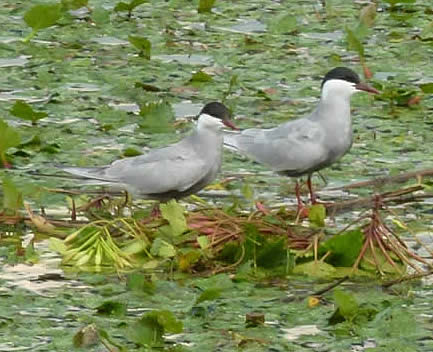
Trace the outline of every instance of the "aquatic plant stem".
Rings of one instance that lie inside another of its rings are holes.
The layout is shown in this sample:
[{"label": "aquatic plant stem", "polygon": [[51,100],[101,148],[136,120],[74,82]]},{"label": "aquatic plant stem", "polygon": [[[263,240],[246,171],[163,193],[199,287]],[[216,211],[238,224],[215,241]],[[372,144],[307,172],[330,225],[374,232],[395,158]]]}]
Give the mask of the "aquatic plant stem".
[{"label": "aquatic plant stem", "polygon": [[28,43],[36,34],[38,30],[32,30],[32,32],[31,32],[24,38],[21,40],[25,43]]}]

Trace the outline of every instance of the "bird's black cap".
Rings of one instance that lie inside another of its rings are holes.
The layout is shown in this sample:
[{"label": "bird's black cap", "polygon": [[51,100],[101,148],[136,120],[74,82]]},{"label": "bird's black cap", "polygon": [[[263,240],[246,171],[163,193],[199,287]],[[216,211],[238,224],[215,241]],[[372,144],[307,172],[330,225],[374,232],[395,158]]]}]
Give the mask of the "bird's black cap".
[{"label": "bird's black cap", "polygon": [[196,118],[197,118],[202,114],[206,114],[216,118],[218,118],[222,120],[223,124],[232,129],[236,130],[238,129],[233,123],[230,119],[231,117],[231,113],[229,109],[223,104],[218,102],[209,102],[211,103],[206,104],[200,112]]},{"label": "bird's black cap", "polygon": [[344,67],[338,67],[329,71],[324,77],[322,81],[321,86],[322,88],[326,81],[334,79],[345,80],[349,82],[356,84],[360,83],[360,79],[358,75],[352,70],[348,68]]},{"label": "bird's black cap", "polygon": [[231,115],[230,111],[229,110],[224,104],[217,102],[211,102],[206,104],[200,112],[197,117],[201,115],[201,114],[205,114],[218,118],[222,120],[226,120],[230,119]]}]

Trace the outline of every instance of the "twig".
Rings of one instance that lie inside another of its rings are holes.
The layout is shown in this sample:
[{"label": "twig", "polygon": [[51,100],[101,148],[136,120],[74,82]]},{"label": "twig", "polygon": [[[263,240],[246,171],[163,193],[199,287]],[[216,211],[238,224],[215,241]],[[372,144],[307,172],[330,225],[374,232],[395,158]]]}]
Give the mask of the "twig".
[{"label": "twig", "polygon": [[339,279],[335,282],[327,286],[326,287],[312,293],[307,296],[320,296],[336,287],[340,285],[344,282],[349,279],[349,276],[345,276]]},{"label": "twig", "polygon": [[378,178],[370,180],[358,182],[346,185],[339,187],[331,188],[328,190],[344,190],[363,187],[370,186],[381,187],[387,184],[394,183],[402,183],[412,178],[417,178],[425,176],[433,176],[433,169],[426,169],[404,173],[398,175]]},{"label": "twig", "polygon": [[[419,185],[414,187],[405,188],[395,191],[390,192],[386,192],[378,195],[374,195],[358,199],[345,201],[337,203],[326,203],[325,206],[327,210],[328,214],[333,215],[340,213],[349,211],[355,208],[370,207],[374,206],[376,198],[380,196],[382,203],[388,203],[393,202],[402,203],[415,201],[418,197],[415,195],[410,194],[417,191],[423,190],[423,186]],[[422,198],[425,198],[425,195],[422,195]],[[432,195],[428,196],[432,198]]]},{"label": "twig", "polygon": [[396,284],[402,283],[403,282],[412,280],[417,279],[428,276],[433,274],[433,269],[426,272],[413,274],[390,281],[386,282],[382,284],[382,287],[387,288],[388,288]]}]

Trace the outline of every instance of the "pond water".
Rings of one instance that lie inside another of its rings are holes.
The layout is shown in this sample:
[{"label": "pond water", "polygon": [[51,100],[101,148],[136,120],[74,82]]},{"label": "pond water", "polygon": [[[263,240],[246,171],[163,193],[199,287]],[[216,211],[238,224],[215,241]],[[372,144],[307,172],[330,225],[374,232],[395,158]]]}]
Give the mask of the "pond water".
[{"label": "pond water", "polygon": [[[176,141],[190,129],[190,124],[179,124],[175,132],[167,134],[151,134],[139,128],[139,105],[164,99],[171,104],[176,118],[194,115],[207,101],[222,100],[232,109],[239,127],[270,127],[310,112],[318,101],[322,76],[334,66],[349,66],[361,74],[363,70],[357,51],[348,46],[347,28],[362,38],[365,64],[373,74],[369,82],[385,93],[378,98],[359,93],[352,98],[354,141],[352,149],[340,162],[323,171],[327,185],[318,177],[313,178],[321,200],[335,202],[397,189],[403,185],[394,184],[335,191],[331,189],[353,182],[433,167],[432,141],[433,93],[425,87],[433,83],[433,6],[426,1],[382,1],[377,6],[375,19],[364,12],[369,2],[340,0],[283,2],[266,0],[242,2],[216,1],[211,13],[197,13],[197,3],[185,0],[149,1],[133,9],[130,19],[125,12],[114,12],[114,1],[90,0],[89,9],[66,13],[55,26],[41,29],[30,42],[21,42],[31,31],[22,18],[33,2],[3,0],[0,6],[0,19],[3,31],[0,38],[0,117],[19,130],[22,144],[7,151],[14,166],[11,170],[0,169],[0,177],[9,176],[23,194],[24,199],[36,209],[43,205],[49,213],[67,205],[66,196],[47,192],[44,188],[78,187],[73,182],[63,179],[36,177],[31,172],[54,173],[57,163],[85,166],[102,165],[120,157],[129,147],[139,151]],[[332,291],[314,308],[309,307],[306,296],[327,284],[304,278],[275,279],[261,283],[246,279],[234,281],[226,273],[207,278],[176,277],[176,281],[157,272],[150,275],[156,283],[152,294],[134,292],[127,285],[127,275],[64,273],[57,256],[44,240],[35,242],[36,254],[26,263],[16,263],[9,243],[31,241],[32,234],[17,238],[2,229],[0,249],[0,351],[71,351],[73,337],[81,327],[92,324],[107,332],[112,340],[132,350],[141,350],[128,337],[128,328],[144,313],[154,309],[169,309],[184,323],[184,331],[167,339],[165,349],[192,351],[232,351],[241,347],[247,351],[432,351],[431,279],[385,291],[375,283],[343,283],[343,289],[354,293],[361,304],[372,305],[380,312],[368,323],[337,328],[327,321],[336,309]],[[294,180],[277,176],[266,168],[226,151],[222,172],[217,182],[231,178],[223,190],[207,190],[200,194],[216,205],[230,205],[235,195],[247,207],[251,203],[241,196],[245,182],[268,208],[295,204],[293,193]],[[402,220],[428,244],[432,224],[431,197],[421,201],[397,205],[386,216],[404,238],[411,240],[411,234],[397,224]],[[34,109],[49,114],[35,125],[12,116],[10,109],[17,98],[30,103]],[[119,302],[127,308],[124,314],[109,317],[97,314],[97,307],[108,301]],[[151,44],[150,60],[145,59],[127,39],[131,35],[147,37]],[[331,229],[340,229],[358,216],[359,212],[345,212],[326,222]],[[252,312],[265,314],[265,325],[245,327],[245,315]],[[203,290],[216,287],[222,288],[218,299],[195,303]],[[213,78],[206,82],[191,82],[191,76],[201,70]],[[425,194],[431,192],[429,178],[424,178]],[[367,30],[359,26],[360,18],[372,25]],[[100,344],[87,350],[104,351]]]}]

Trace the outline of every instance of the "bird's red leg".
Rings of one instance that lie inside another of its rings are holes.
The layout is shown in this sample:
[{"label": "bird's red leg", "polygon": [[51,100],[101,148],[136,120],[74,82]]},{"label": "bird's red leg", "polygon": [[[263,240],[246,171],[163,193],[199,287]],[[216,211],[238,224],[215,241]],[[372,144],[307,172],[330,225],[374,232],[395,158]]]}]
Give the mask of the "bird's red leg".
[{"label": "bird's red leg", "polygon": [[297,213],[300,218],[304,218],[304,217],[308,216],[308,209],[306,208],[305,207],[301,198],[300,187],[300,186],[297,180],[296,179],[295,189],[295,193],[297,201]]},{"label": "bird's red leg", "polygon": [[315,204],[317,204],[317,200],[316,195],[315,195],[312,187],[311,178],[311,174],[309,174],[307,180],[307,186],[309,190],[311,203],[314,205]]}]

